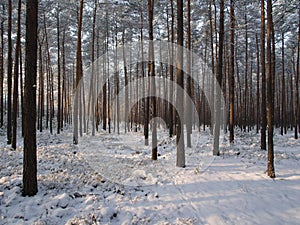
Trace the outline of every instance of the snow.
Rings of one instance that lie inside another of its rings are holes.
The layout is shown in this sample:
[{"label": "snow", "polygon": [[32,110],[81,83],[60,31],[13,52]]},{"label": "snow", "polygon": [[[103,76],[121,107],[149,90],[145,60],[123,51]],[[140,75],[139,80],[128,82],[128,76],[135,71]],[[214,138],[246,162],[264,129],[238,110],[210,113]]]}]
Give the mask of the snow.
[{"label": "snow", "polygon": [[51,135],[47,132],[38,133],[38,179],[39,191],[35,197],[21,197],[22,179],[22,142],[18,143],[18,147],[15,151],[5,144],[6,136],[0,136],[0,224],[124,224],[264,224],[299,224],[300,218],[300,149],[300,141],[294,139],[292,132],[283,136],[275,134],[275,165],[277,178],[269,179],[266,174],[267,152],[260,150],[260,135],[253,132],[243,133],[237,130],[235,144],[230,145],[223,136],[220,157],[211,156],[211,138],[208,131],[193,134],[193,142],[194,148],[186,149],[187,168],[175,168],[176,154],[175,138],[168,138],[168,132],[162,129],[159,132],[158,162],[151,161],[151,146],[144,146],[143,133],[111,134],[100,132],[94,137],[86,135],[81,138],[79,146],[72,145],[72,133],[67,130],[59,135]]}]

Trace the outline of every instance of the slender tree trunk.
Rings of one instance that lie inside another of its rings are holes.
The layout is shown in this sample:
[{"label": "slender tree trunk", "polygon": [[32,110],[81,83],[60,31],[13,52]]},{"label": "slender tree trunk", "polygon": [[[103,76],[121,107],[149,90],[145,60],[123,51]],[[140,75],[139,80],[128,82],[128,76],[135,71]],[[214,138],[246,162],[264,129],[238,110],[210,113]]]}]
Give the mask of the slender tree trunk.
[{"label": "slender tree trunk", "polygon": [[21,111],[22,109],[21,116],[22,114],[21,119],[22,123],[21,128],[22,129],[21,132],[23,138],[24,136],[24,112],[23,108],[24,104],[23,105],[24,101],[24,93],[23,89],[24,91],[23,80],[23,66],[22,51],[22,47],[20,47],[20,55],[19,53],[20,59],[19,58],[20,62],[19,72],[20,78],[20,89],[21,105]]},{"label": "slender tree trunk", "polygon": [[[88,133],[89,119],[91,116],[92,130],[92,136],[95,136],[95,87],[97,83],[95,73],[96,73],[95,66],[95,37],[96,35],[95,34],[97,14],[97,8],[98,2],[99,1],[95,0],[94,5],[92,32],[92,53],[91,51],[92,57],[92,73],[90,82],[90,86],[88,104],[88,109],[86,127]],[[97,64],[96,67],[97,68],[98,68]]]},{"label": "slender tree trunk", "polygon": [[128,87],[128,80],[127,65],[125,49],[124,44],[125,46],[125,30],[124,28],[122,35],[122,40],[123,48],[122,46],[123,54],[124,69],[125,83],[125,121],[124,119],[125,127],[125,134],[127,131],[128,116],[129,104]]},{"label": "slender tree trunk", "polygon": [[285,64],[284,41],[284,34],[282,31],[282,82],[281,99],[281,116],[282,114],[281,123],[281,135],[285,134],[287,133],[286,122],[286,97],[285,76]]},{"label": "slender tree trunk", "polygon": [[265,5],[264,0],[262,0],[261,3],[261,57],[262,83],[261,93],[262,97],[261,108],[261,147],[262,150],[266,150],[266,130],[267,126],[266,97],[266,78],[265,51]]},{"label": "slender tree trunk", "polygon": [[65,49],[65,36],[66,32],[64,28],[63,32],[62,43],[62,77],[63,81],[62,88],[62,92],[61,109],[61,117],[60,115],[61,123],[60,121],[61,127],[61,131],[62,131],[64,126],[64,122],[66,122],[67,114],[67,98],[66,81],[66,66]]},{"label": "slender tree trunk", "polygon": [[41,133],[43,130],[43,122],[42,124],[43,118],[43,114],[44,96],[44,76],[43,65],[42,48],[43,42],[44,41],[40,40],[39,45],[39,124],[38,128]]},{"label": "slender tree trunk", "polygon": [[[191,75],[191,29],[191,13],[190,0],[188,0],[187,3],[188,4],[187,7],[188,14],[187,18],[188,22],[187,34],[188,44],[187,42],[188,47],[187,64],[187,87],[186,85],[187,91],[187,97],[192,99],[192,94]],[[186,117],[187,137],[187,147],[191,148],[190,147],[192,146],[191,142],[192,126],[192,106],[191,101],[186,100]]]},{"label": "slender tree trunk", "polygon": [[210,0],[209,10],[209,14],[210,32],[210,38],[211,56],[211,64],[212,72],[211,83],[210,87],[211,87],[210,100],[211,116],[211,120],[210,133],[212,136],[214,129],[214,121],[215,105],[214,100],[215,102],[215,65],[214,46],[213,28],[212,9],[212,5]]},{"label": "slender tree trunk", "polygon": [[297,50],[297,54],[296,71],[296,78],[295,82],[296,90],[296,97],[295,114],[295,139],[298,139],[298,128],[300,132],[300,121],[299,117],[300,113],[299,114],[300,109],[299,100],[299,86],[300,66],[300,5],[299,8],[299,12],[298,31],[298,37]]},{"label": "slender tree trunk", "polygon": [[18,97],[19,93],[18,91],[19,85],[18,80],[19,82],[19,56],[21,44],[21,0],[18,0],[18,13],[17,36],[15,52],[15,56],[14,75],[14,80],[13,99],[13,111],[12,126],[13,130],[12,137],[12,148],[15,149],[16,149],[17,141],[17,127],[18,107]]},{"label": "slender tree trunk", "polygon": [[24,123],[25,127],[24,134],[24,142],[23,183],[22,196],[31,196],[35,195],[38,191],[37,178],[37,173],[36,132],[36,85],[37,63],[37,38],[38,16],[38,0],[27,0],[26,9],[26,40],[25,81],[24,104]]},{"label": "slender tree trunk", "polygon": [[117,50],[118,46],[118,29],[117,24],[116,22],[115,31],[115,59],[114,66],[115,67],[114,74],[115,74],[114,81],[116,103],[115,108],[117,110],[113,111],[115,112],[116,119],[114,121],[115,124],[114,129],[117,128],[117,133],[120,134],[120,108],[119,93],[119,89],[120,81],[118,63],[118,54]]},{"label": "slender tree trunk", "polygon": [[58,80],[57,88],[58,86],[57,93],[57,132],[59,135],[61,128],[61,89],[61,65],[60,60],[61,62],[60,55],[60,16],[60,6],[58,2],[57,9],[57,72]]},{"label": "slender tree trunk", "polygon": [[[4,20],[5,22],[4,17],[1,22],[1,40],[0,57],[0,112],[0,127],[2,127],[4,123],[4,88],[4,50]],[[5,9],[4,4],[2,4],[3,14],[4,16]]]},{"label": "slender tree trunk", "polygon": [[229,84],[229,121],[230,139],[230,143],[233,143],[234,139],[234,88],[235,84],[234,77],[234,63],[235,55],[234,57],[235,49],[235,40],[234,42],[235,36],[235,21],[234,4],[234,0],[230,0],[230,65]]},{"label": "slender tree trunk", "polygon": [[13,65],[12,52],[12,1],[8,0],[8,30],[7,34],[8,44],[7,49],[8,47],[7,66],[7,144],[11,144],[12,140],[12,69]]},{"label": "slender tree trunk", "polygon": [[249,122],[248,114],[249,106],[248,108],[249,102],[248,94],[249,96],[248,89],[248,27],[247,23],[248,23],[247,19],[247,15],[245,12],[245,25],[246,23],[245,30],[245,79],[244,83],[245,85],[244,100],[244,114],[243,129],[245,133],[248,126],[249,128]]},{"label": "slender tree trunk", "polygon": [[259,133],[260,125],[260,92],[260,60],[259,47],[258,36],[256,33],[256,49],[257,67],[257,81],[256,104],[256,110],[257,108],[256,115],[256,133]]},{"label": "slender tree trunk", "polygon": [[80,96],[81,91],[77,89],[80,89],[80,85],[79,83],[82,77],[82,56],[81,43],[82,23],[83,10],[84,0],[80,0],[79,18],[78,21],[78,31],[77,44],[76,63],[76,79],[75,88],[74,93],[75,91],[75,96],[73,114],[74,129],[73,132],[73,143],[77,145],[78,143],[78,109],[79,101],[81,101]]},{"label": "slender tree trunk", "polygon": [[272,84],[273,77],[272,64],[275,63],[272,59],[272,47],[271,43],[272,35],[272,1],[268,0],[267,3],[267,57],[266,69],[267,81],[267,114],[268,136],[268,176],[275,179],[274,158],[273,136],[273,119],[274,101],[273,82]]},{"label": "slender tree trunk", "polygon": [[177,159],[176,166],[181,167],[185,167],[185,160],[184,137],[184,108],[183,110],[184,103],[183,92],[178,88],[180,88],[184,89],[184,85],[183,64],[183,9],[183,0],[177,0],[177,48],[178,46],[177,53],[177,62],[176,66],[177,82],[177,99],[176,97],[177,103],[176,101],[177,107],[176,106],[178,113],[177,111],[178,118],[177,116],[176,131],[177,156]]},{"label": "slender tree trunk", "polygon": [[217,81],[219,85],[219,88],[217,88],[216,97],[216,112],[215,121],[214,138],[213,151],[213,155],[219,155],[219,146],[220,126],[221,106],[221,99],[222,95],[221,90],[222,81],[223,69],[223,55],[224,35],[224,0],[220,0],[220,18],[219,39],[219,49],[218,64],[217,77]]},{"label": "slender tree trunk", "polygon": [[156,95],[155,71],[154,55],[153,36],[153,22],[154,4],[154,0],[148,0],[148,12],[149,32],[149,59],[148,64],[149,68],[148,71],[148,75],[151,79],[150,80],[150,90],[152,114],[152,160],[157,160],[157,125],[156,118],[157,114]]},{"label": "slender tree trunk", "polygon": [[[49,85],[50,91],[49,95],[50,99],[49,98],[50,116],[49,114],[50,120],[50,133],[53,134],[53,126],[54,110],[54,80],[52,68],[50,66],[49,75]],[[49,56],[49,66],[50,64],[50,54]]]},{"label": "slender tree trunk", "polygon": [[174,58],[174,49],[173,45],[175,37],[174,30],[174,20],[175,22],[174,15],[174,7],[173,0],[170,0],[171,4],[171,43],[170,62],[170,78],[171,84],[169,92],[169,114],[169,135],[171,138],[174,134],[174,119],[173,121],[174,115],[174,108],[172,104],[173,103],[174,85],[173,87],[174,77],[174,68],[173,64]]}]

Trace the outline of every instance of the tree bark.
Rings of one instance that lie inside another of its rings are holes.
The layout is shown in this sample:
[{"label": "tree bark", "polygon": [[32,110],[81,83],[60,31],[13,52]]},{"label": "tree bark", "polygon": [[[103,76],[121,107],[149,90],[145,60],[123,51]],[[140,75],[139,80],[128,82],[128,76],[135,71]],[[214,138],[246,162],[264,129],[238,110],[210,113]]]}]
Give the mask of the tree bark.
[{"label": "tree bark", "polygon": [[234,4],[234,0],[230,0],[230,65],[229,84],[229,123],[230,139],[230,143],[233,143],[234,139],[234,88],[235,84],[234,77],[234,62],[235,40],[234,42],[235,34],[235,23]]},{"label": "tree bark", "polygon": [[14,75],[14,79],[13,98],[13,111],[12,126],[13,130],[12,135],[12,148],[16,150],[17,140],[17,127],[18,107],[18,97],[19,93],[18,91],[19,85],[18,80],[19,82],[19,56],[21,44],[21,0],[19,0],[18,3],[18,13],[17,32],[17,37],[15,51],[15,56]]},{"label": "tree bark", "polygon": [[267,114],[268,136],[268,176],[271,178],[275,178],[274,159],[273,133],[273,124],[274,98],[273,84],[272,82],[274,78],[273,77],[273,65],[271,64],[275,63],[272,59],[272,47],[271,43],[272,35],[272,1],[268,0],[267,3],[267,57],[266,69],[267,87]]},{"label": "tree bark", "polygon": [[7,66],[7,144],[11,144],[12,140],[12,69],[13,65],[12,52],[12,1],[8,0],[8,30],[7,34],[8,44],[7,49],[8,47]]},{"label": "tree bark", "polygon": [[74,125],[73,134],[73,143],[77,145],[78,143],[78,109],[79,101],[81,101],[81,99],[79,98],[81,91],[77,89],[79,88],[80,89],[79,83],[82,77],[82,56],[81,43],[82,23],[83,10],[84,0],[80,0],[79,16],[78,23],[78,31],[77,44],[76,63],[76,77],[75,90],[74,88],[75,94],[74,104],[73,115],[73,121]]},{"label": "tree bark", "polygon": [[259,133],[260,125],[260,92],[260,60],[259,47],[258,36],[256,33],[256,47],[257,69],[257,84],[256,101],[257,110],[256,113],[256,133]]},{"label": "tree bark", "polygon": [[[1,40],[0,57],[0,112],[0,127],[2,127],[4,123],[4,86],[4,20],[5,22],[4,17],[1,22]],[[4,4],[2,4],[3,14],[4,16],[5,9]]]},{"label": "tree bark", "polygon": [[152,160],[157,160],[157,124],[156,120],[157,112],[156,106],[157,108],[156,101],[156,93],[155,72],[154,53],[153,38],[153,22],[154,4],[154,0],[148,0],[148,9],[149,29],[149,59],[148,63],[149,68],[148,73],[150,78],[150,90],[152,114]]},{"label": "tree bark", "polygon": [[59,134],[61,130],[61,91],[61,75],[60,50],[60,7],[58,2],[57,9],[57,75],[58,81],[57,88],[57,134]]},{"label": "tree bark", "polygon": [[284,34],[282,31],[282,82],[281,99],[281,116],[282,114],[281,123],[281,135],[285,134],[287,133],[286,120],[286,94],[285,75],[285,63],[284,40]]},{"label": "tree bark", "polygon": [[[188,41],[187,46],[188,50],[187,61],[187,87],[186,85],[187,91],[187,98],[193,99],[192,93],[191,76],[192,76],[191,71],[191,13],[190,0],[188,0],[187,3],[187,14],[188,12],[187,21],[188,19],[187,38]],[[186,117],[187,137],[187,147],[192,147],[191,141],[192,127],[192,108],[191,101],[186,100]]]},{"label": "tree bark", "polygon": [[211,115],[210,134],[212,135],[214,130],[214,126],[213,121],[214,123],[215,105],[215,64],[214,45],[213,28],[212,9],[212,4],[210,0],[209,7],[209,14],[210,32],[210,39],[211,57],[211,62],[212,74],[210,88],[211,86],[210,101]]},{"label": "tree bark", "polygon": [[267,126],[266,97],[266,74],[265,55],[265,5],[264,0],[262,0],[261,3],[261,61],[262,83],[261,94],[262,96],[261,107],[261,148],[262,150],[266,150],[266,130]]},{"label": "tree bark", "polygon": [[296,78],[295,82],[296,90],[296,97],[295,114],[295,139],[298,139],[298,131],[300,131],[299,110],[300,112],[299,99],[299,84],[300,68],[300,5],[299,7],[299,12],[298,31],[298,37],[297,50],[297,54],[296,71]]},{"label": "tree bark", "polygon": [[[177,107],[176,106],[178,113],[177,111],[176,135],[177,153],[177,157],[176,166],[181,167],[185,167],[185,160],[184,137],[184,131],[183,127],[184,123],[184,110],[183,108],[184,104],[183,91],[184,87],[183,64],[183,8],[183,0],[177,0],[177,56],[176,70],[177,80],[177,97],[176,101]],[[179,89],[182,88],[182,90]]]},{"label": "tree bark", "polygon": [[24,133],[24,142],[23,183],[22,196],[31,196],[35,195],[38,191],[37,178],[37,169],[36,136],[36,86],[37,64],[37,38],[38,16],[38,0],[27,0],[26,9],[26,49],[25,72],[25,80],[24,103],[24,124],[25,128]]},{"label": "tree bark", "polygon": [[216,93],[216,102],[215,106],[216,108],[215,123],[214,136],[213,151],[213,155],[219,156],[220,155],[219,148],[220,125],[221,107],[221,95],[222,97],[221,88],[222,84],[223,66],[223,55],[224,35],[224,0],[220,0],[220,14],[219,43],[219,51],[218,60],[217,81],[219,85],[219,88],[217,88]]},{"label": "tree bark", "polygon": [[174,68],[173,64],[174,54],[174,49],[173,45],[175,36],[174,31],[174,20],[175,22],[174,15],[174,7],[173,0],[170,0],[171,4],[171,42],[170,60],[170,78],[171,84],[169,92],[169,133],[169,137],[172,137],[174,134],[174,108],[172,104],[173,100],[174,88],[173,84],[174,80]]}]

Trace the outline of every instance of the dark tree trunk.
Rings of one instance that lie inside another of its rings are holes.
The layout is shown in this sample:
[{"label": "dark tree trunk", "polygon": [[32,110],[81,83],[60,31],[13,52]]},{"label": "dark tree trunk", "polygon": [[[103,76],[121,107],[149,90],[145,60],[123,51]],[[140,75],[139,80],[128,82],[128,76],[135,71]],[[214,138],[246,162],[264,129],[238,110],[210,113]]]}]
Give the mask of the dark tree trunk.
[{"label": "dark tree trunk", "polygon": [[157,114],[156,103],[156,93],[155,72],[154,54],[153,37],[153,22],[154,4],[154,0],[148,0],[148,9],[149,29],[149,58],[148,65],[149,69],[148,71],[150,82],[150,91],[151,99],[152,119],[152,160],[157,160],[157,125],[156,118]]},{"label": "dark tree trunk", "polygon": [[25,80],[24,103],[24,124],[25,128],[24,133],[24,146],[23,179],[23,185],[22,196],[32,196],[36,194],[38,190],[37,181],[37,169],[36,136],[36,86],[37,64],[37,38],[38,16],[38,0],[27,0],[26,9],[26,49],[25,72]]},{"label": "dark tree trunk", "polygon": [[12,52],[12,1],[10,0],[8,2],[8,30],[7,34],[8,44],[7,49],[8,47],[7,66],[7,144],[11,144],[12,140],[12,69],[13,65]]},{"label": "dark tree trunk", "polygon": [[[191,99],[193,98],[192,94],[191,75],[192,77],[191,70],[191,52],[190,54],[191,48],[191,13],[190,0],[188,0],[187,3],[188,4],[187,8],[188,14],[187,18],[188,22],[187,35],[188,44],[187,42],[188,47],[187,64],[187,87],[186,85],[187,91],[187,97]],[[186,114],[185,112],[186,117],[187,137],[187,147],[189,147],[189,148],[193,145],[191,144],[192,124],[192,106],[191,101],[186,100]]]},{"label": "dark tree trunk", "polygon": [[43,130],[43,123],[42,125],[43,117],[43,110],[44,102],[44,75],[43,66],[42,49],[42,40],[40,40],[39,45],[39,124],[38,128],[41,133]]},{"label": "dark tree trunk", "polygon": [[295,114],[295,139],[298,139],[298,129],[300,132],[300,124],[299,113],[300,109],[299,102],[299,84],[300,68],[300,6],[299,9],[299,19],[298,24],[298,37],[297,50],[297,54],[296,71],[296,78],[295,82],[296,90],[296,97]]},{"label": "dark tree trunk", "polygon": [[66,67],[65,50],[65,36],[66,32],[64,28],[63,32],[62,43],[62,80],[63,80],[62,87],[61,105],[61,113],[60,118],[61,130],[62,132],[64,125],[65,120],[66,122],[67,114],[67,103],[67,98],[66,81]]},{"label": "dark tree trunk", "polygon": [[19,0],[18,3],[18,13],[17,36],[15,52],[15,56],[14,75],[14,80],[13,99],[13,111],[12,126],[13,130],[12,135],[12,148],[15,149],[16,149],[17,141],[17,127],[18,107],[18,97],[19,93],[18,91],[19,85],[18,80],[19,82],[19,56],[21,44],[21,0]]},{"label": "dark tree trunk", "polygon": [[211,116],[210,133],[212,136],[214,129],[214,123],[213,125],[215,114],[214,116],[215,110],[214,106],[215,96],[215,64],[214,47],[213,28],[212,9],[212,4],[210,0],[209,7],[209,13],[210,31],[210,39],[211,57],[211,64],[212,72],[211,83],[210,87],[211,87],[210,100]]},{"label": "dark tree trunk", "polygon": [[256,132],[259,133],[260,125],[260,93],[260,60],[259,47],[258,36],[256,33],[256,49],[257,67],[257,81],[256,104],[257,108],[256,115]]},{"label": "dark tree trunk", "polygon": [[248,27],[247,22],[248,24],[247,18],[247,14],[245,13],[245,50],[245,78],[244,83],[245,87],[244,98],[244,112],[243,129],[245,133],[248,126],[249,128],[249,121],[248,114],[249,106],[249,101],[248,94],[249,96],[248,85]]},{"label": "dark tree trunk", "polygon": [[83,72],[82,65],[82,55],[81,44],[82,22],[83,10],[84,0],[80,0],[79,16],[78,21],[78,30],[77,43],[76,62],[76,74],[75,93],[74,107],[73,114],[74,129],[73,132],[73,143],[77,145],[78,143],[78,114],[79,100],[81,103],[80,94],[80,88],[79,84],[82,77],[82,70]]},{"label": "dark tree trunk", "polygon": [[[4,86],[4,20],[5,22],[4,17],[1,22],[1,38],[0,55],[0,112],[0,127],[2,127],[4,122],[4,88],[3,90]],[[3,11],[3,16],[5,9],[4,4],[2,5]]]},{"label": "dark tree trunk", "polygon": [[61,98],[61,75],[60,50],[61,52],[60,47],[60,7],[58,2],[57,9],[57,72],[58,80],[57,88],[58,86],[57,93],[57,132],[59,135],[61,128]]},{"label": "dark tree trunk", "polygon": [[[125,122],[124,120],[125,126],[125,133],[127,132],[128,116],[129,105],[128,86],[128,81],[127,64],[126,55],[124,46],[125,44],[125,30],[124,28],[122,35],[122,40],[123,48],[122,46],[123,54],[124,67],[125,85]],[[130,96],[132,96],[131,94]]]},{"label": "dark tree trunk", "polygon": [[272,22],[273,24],[272,15],[272,1],[268,0],[267,3],[267,57],[266,69],[267,83],[267,114],[268,136],[268,176],[275,179],[274,158],[273,133],[273,120],[274,102],[273,79],[273,74],[274,74],[272,70],[274,68],[273,65],[275,63],[272,59],[272,47],[271,43],[272,35]]},{"label": "dark tree trunk", "polygon": [[169,92],[169,131],[169,135],[171,138],[174,134],[174,108],[172,104],[173,100],[174,88],[173,81],[174,83],[174,68],[173,64],[174,54],[174,48],[173,46],[175,34],[174,33],[174,7],[173,0],[170,0],[171,4],[171,40],[170,59],[170,78],[171,84]]},{"label": "dark tree trunk", "polygon": [[262,150],[266,150],[266,130],[267,126],[266,103],[266,78],[265,51],[265,5],[264,0],[262,0],[261,3],[261,65],[262,79],[261,96],[262,94],[261,103],[261,148]]},{"label": "dark tree trunk", "polygon": [[230,143],[233,143],[234,139],[234,87],[235,83],[234,78],[234,57],[235,46],[234,48],[235,43],[234,38],[235,40],[235,24],[234,5],[234,1],[230,0],[230,65],[229,84],[229,123],[230,139]]},{"label": "dark tree trunk", "polygon": [[285,75],[285,64],[284,59],[285,61],[284,44],[284,33],[282,33],[282,82],[281,99],[281,116],[282,114],[281,123],[281,135],[285,134],[287,133],[286,120],[286,94]]},{"label": "dark tree trunk", "polygon": [[[184,137],[184,107],[183,109],[184,103],[183,92],[184,86],[183,63],[183,27],[183,0],[177,0],[177,56],[177,63],[176,67],[177,83],[177,88],[176,107],[178,112],[177,113],[176,133],[177,155],[177,159],[176,166],[181,167],[185,167],[185,160]],[[182,90],[178,89],[182,87]]]}]

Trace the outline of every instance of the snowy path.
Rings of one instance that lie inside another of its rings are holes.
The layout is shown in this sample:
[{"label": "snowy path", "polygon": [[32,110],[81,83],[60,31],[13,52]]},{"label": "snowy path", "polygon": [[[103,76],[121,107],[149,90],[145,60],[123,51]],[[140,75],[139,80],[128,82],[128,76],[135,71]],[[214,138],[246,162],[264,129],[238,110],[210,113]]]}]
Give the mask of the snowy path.
[{"label": "snowy path", "polygon": [[[234,147],[224,144],[222,148],[222,155],[209,164],[211,159],[197,150],[187,149],[187,167],[183,169],[175,168],[175,145],[173,139],[163,138],[165,134],[161,132],[159,152],[160,156],[158,162],[152,162],[150,158],[150,147],[144,147],[142,134],[132,134],[110,135],[102,133],[95,137],[84,136],[78,148],[71,144],[72,136],[69,132],[59,135],[39,134],[39,143],[38,156],[39,163],[38,172],[39,190],[38,195],[32,198],[24,198],[20,196],[22,163],[22,148],[12,151],[1,142],[0,155],[0,224],[186,224],[299,224],[300,218],[300,142],[295,140],[290,136],[276,136],[276,168],[277,178],[273,180],[268,178],[265,173],[266,167],[266,153],[259,150],[258,136],[254,134],[240,134],[237,138]],[[204,133],[198,148],[205,149],[209,144],[208,137]]]}]

